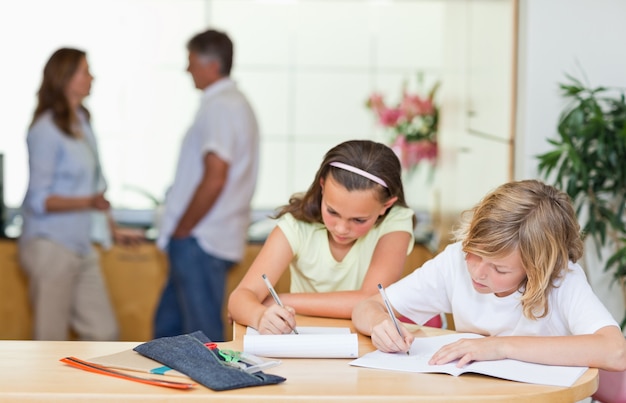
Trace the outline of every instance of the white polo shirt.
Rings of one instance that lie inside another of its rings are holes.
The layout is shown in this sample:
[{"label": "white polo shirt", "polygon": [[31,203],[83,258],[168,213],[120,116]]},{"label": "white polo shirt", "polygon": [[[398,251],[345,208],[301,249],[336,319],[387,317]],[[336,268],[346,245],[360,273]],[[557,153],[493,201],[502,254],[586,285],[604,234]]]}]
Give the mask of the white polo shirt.
[{"label": "white polo shirt", "polygon": [[192,230],[192,234],[207,253],[228,260],[238,261],[243,257],[250,217],[250,203],[256,186],[259,156],[259,131],[256,118],[248,101],[230,78],[223,78],[204,90],[199,109],[192,124],[182,142],[174,183],[168,191],[157,244],[160,248],[165,249],[174,230],[187,207],[202,177],[204,169],[203,159],[207,152],[213,152],[229,164],[227,180],[224,189],[209,212]]}]

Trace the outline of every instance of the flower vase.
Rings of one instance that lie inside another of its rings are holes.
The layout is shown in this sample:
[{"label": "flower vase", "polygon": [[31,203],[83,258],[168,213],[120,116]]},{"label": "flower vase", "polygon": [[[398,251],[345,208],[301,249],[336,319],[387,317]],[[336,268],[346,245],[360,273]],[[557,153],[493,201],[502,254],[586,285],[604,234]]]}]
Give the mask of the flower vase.
[{"label": "flower vase", "polygon": [[411,171],[415,169],[420,163],[427,163],[432,166],[435,164],[437,156],[437,143],[429,140],[408,141],[405,135],[397,135],[397,136],[391,147],[398,157],[404,170]]}]

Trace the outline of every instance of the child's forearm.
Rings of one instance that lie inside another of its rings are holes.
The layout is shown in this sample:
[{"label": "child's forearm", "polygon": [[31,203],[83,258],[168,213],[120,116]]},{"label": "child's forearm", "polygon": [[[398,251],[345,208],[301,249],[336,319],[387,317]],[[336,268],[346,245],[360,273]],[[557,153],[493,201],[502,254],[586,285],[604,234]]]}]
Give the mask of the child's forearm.
[{"label": "child's forearm", "polygon": [[384,320],[390,318],[382,303],[378,302],[374,297],[369,299],[365,300],[356,305],[352,313],[352,321],[357,331],[365,335],[371,336],[373,327]]},{"label": "child's forearm", "polygon": [[259,302],[254,294],[248,290],[237,288],[230,294],[228,305],[228,310],[232,320],[242,325],[258,328],[259,323],[266,308],[263,304]]},{"label": "child's forearm", "polygon": [[615,371],[626,371],[626,341],[617,328],[611,329],[607,328],[600,329],[596,334],[586,335],[545,337],[503,337],[505,353],[508,358],[550,365],[563,365],[595,367]]}]

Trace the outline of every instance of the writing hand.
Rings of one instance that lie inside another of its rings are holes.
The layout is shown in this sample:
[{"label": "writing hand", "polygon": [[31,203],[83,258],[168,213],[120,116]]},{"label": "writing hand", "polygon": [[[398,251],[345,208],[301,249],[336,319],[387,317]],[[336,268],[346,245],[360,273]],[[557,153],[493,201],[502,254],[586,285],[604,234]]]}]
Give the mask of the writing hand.
[{"label": "writing hand", "polygon": [[295,310],[291,307],[288,306],[282,307],[276,304],[273,304],[266,309],[262,316],[257,329],[260,334],[288,334],[292,333],[296,326],[295,315]]},{"label": "writing hand", "polygon": [[458,359],[456,366],[460,368],[474,361],[484,361],[504,359],[507,358],[503,351],[503,337],[487,337],[478,339],[462,339],[450,344],[444,346],[435,353],[428,362],[432,365],[440,365],[448,363]]},{"label": "writing hand", "polygon": [[388,318],[386,318],[372,328],[371,339],[374,346],[380,351],[389,353],[400,352],[408,352],[415,337],[402,325],[399,326],[402,333],[402,335],[399,334],[393,322]]}]

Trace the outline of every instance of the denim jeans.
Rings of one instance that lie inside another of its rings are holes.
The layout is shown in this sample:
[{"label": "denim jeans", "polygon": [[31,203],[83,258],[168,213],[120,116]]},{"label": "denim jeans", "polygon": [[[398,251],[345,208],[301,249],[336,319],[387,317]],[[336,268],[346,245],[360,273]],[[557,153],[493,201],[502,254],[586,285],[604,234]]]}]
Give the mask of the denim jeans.
[{"label": "denim jeans", "polygon": [[201,330],[213,341],[224,341],[224,328],[222,318],[222,310],[224,298],[227,272],[235,263],[208,254],[202,250],[194,236],[181,239],[170,239],[167,249],[169,264],[169,275],[158,306],[155,319],[155,338],[167,337],[190,333]]}]

